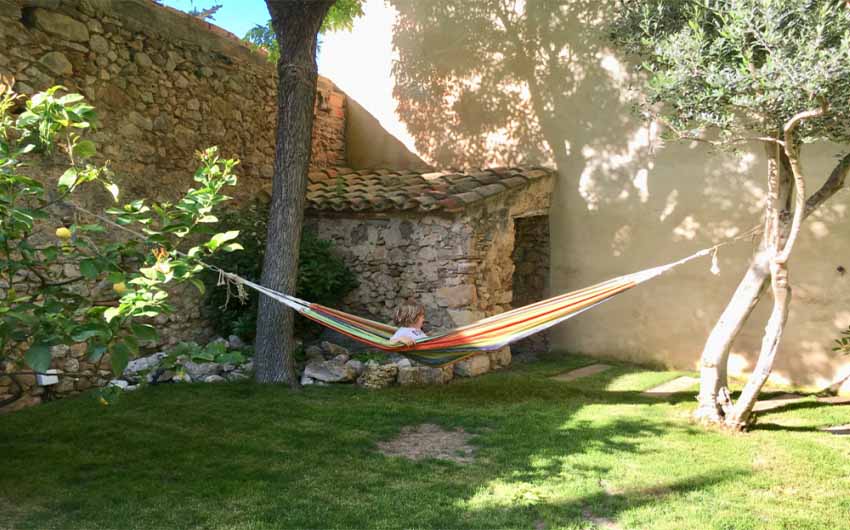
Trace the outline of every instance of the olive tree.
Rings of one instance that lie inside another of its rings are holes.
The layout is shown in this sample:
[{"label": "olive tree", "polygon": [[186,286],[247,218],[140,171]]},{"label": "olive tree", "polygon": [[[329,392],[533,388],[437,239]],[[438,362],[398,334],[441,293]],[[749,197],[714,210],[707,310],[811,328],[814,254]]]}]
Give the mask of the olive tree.
[{"label": "olive tree", "polygon": [[[850,141],[850,5],[836,0],[625,0],[618,12],[612,35],[614,42],[639,58],[639,68],[648,76],[639,106],[646,117],[664,124],[669,134],[680,139],[706,142],[721,148],[734,149],[743,145],[760,145],[767,162],[766,182],[767,194],[762,223],[761,240],[737,289],[708,337],[702,353],[698,419],[741,431],[751,422],[755,399],[769,376],[785,326],[792,295],[788,264],[804,219],[843,187],[850,164],[850,154],[840,158],[823,185],[812,194],[807,189],[808,174],[800,158],[807,145],[825,140],[845,145]],[[728,389],[727,366],[731,345],[764,292],[770,290],[774,305],[766,325],[757,363],[738,400],[733,403]]]}]

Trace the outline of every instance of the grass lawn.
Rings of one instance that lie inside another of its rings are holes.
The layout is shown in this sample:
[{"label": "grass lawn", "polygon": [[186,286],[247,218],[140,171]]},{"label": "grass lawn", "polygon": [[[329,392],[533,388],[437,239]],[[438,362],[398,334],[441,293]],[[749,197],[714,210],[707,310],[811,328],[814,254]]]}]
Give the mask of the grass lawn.
[{"label": "grass lawn", "polygon": [[[571,382],[554,382],[547,377],[592,362],[586,358],[571,355],[440,387],[369,392],[352,387],[310,387],[299,393],[251,384],[159,386],[124,395],[117,405],[103,408],[89,396],[57,402],[0,417],[0,529],[114,529],[201,528],[232,529],[308,528],[612,528],[821,529],[850,528],[850,437],[821,432],[819,427],[850,423],[850,407],[830,407],[811,400],[765,413],[751,434],[735,435],[706,431],[688,423],[694,393],[667,400],[643,397],[639,392],[680,374],[618,365],[606,372]],[[381,455],[375,444],[395,438],[403,428],[426,423],[468,431],[477,449],[474,462],[465,464],[433,459],[416,461]]]}]

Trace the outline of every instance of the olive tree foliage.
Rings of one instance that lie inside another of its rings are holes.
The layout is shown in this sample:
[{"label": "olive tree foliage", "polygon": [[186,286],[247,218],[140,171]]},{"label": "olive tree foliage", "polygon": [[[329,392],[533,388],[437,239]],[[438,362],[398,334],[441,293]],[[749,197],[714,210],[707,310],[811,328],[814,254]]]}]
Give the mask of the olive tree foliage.
[{"label": "olive tree foliage", "polygon": [[[762,146],[767,160],[767,192],[761,241],[744,277],[706,342],[702,356],[699,419],[740,430],[750,424],[756,397],[770,373],[786,321],[791,295],[788,261],[804,218],[843,187],[850,164],[850,154],[839,158],[822,187],[811,194],[806,185],[810,176],[801,163],[801,152],[812,142],[829,141],[844,145],[850,144],[850,6],[843,0],[625,0],[617,14],[612,33],[613,42],[638,57],[639,68],[647,78],[638,107],[645,116],[666,125],[666,134],[675,138],[705,142],[722,149],[736,149],[745,144]],[[767,323],[757,364],[737,402],[733,403],[729,395],[726,371],[731,344],[767,288],[773,294],[773,309]]]},{"label": "olive tree foliage", "polygon": [[[119,191],[108,165],[96,163],[97,147],[87,136],[97,120],[94,108],[79,94],[67,93],[58,85],[27,100],[10,93],[0,94],[0,377],[10,377],[17,387],[17,399],[22,388],[15,377],[22,372],[43,372],[50,367],[52,346],[85,343],[88,360],[99,364],[108,359],[113,373],[121,375],[127,363],[146,343],[157,339],[157,331],[146,319],[171,311],[166,290],[171,283],[190,282],[203,289],[196,275],[203,267],[201,260],[219,251],[240,250],[235,231],[211,235],[204,227],[217,221],[212,209],[227,199],[221,189],[235,184],[234,161],[221,159],[215,147],[199,153],[200,167],[193,177],[196,184],[176,203],[158,203],[140,199],[108,209],[105,214],[84,213],[74,201],[80,189],[99,184],[117,204]],[[109,234],[106,220],[144,237],[115,237],[116,225]],[[58,179],[44,176],[43,163],[67,168]]]}]

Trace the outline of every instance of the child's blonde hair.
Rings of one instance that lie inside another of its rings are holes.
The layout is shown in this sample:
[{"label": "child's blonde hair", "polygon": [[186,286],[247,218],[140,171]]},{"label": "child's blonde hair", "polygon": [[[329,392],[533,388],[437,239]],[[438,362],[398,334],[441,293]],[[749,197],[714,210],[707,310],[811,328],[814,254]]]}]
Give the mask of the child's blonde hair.
[{"label": "child's blonde hair", "polygon": [[414,324],[419,316],[425,314],[424,306],[420,303],[414,300],[406,300],[396,308],[393,319],[395,324],[400,327],[408,327]]}]

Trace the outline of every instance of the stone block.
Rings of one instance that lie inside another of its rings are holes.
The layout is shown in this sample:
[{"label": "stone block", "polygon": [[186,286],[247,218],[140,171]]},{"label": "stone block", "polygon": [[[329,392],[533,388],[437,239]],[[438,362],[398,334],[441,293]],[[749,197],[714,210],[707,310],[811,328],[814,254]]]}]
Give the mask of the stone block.
[{"label": "stone block", "polygon": [[63,370],[67,372],[78,372],[80,368],[80,364],[78,360],[72,357],[67,359],[66,359],[63,365]]},{"label": "stone block", "polygon": [[494,351],[488,352],[487,355],[490,359],[491,369],[496,369],[508,367],[512,361],[511,347],[507,346]]},{"label": "stone block", "polygon": [[490,359],[488,355],[484,354],[479,354],[463,361],[459,362],[454,365],[454,374],[463,377],[472,377],[487,373],[490,369]]},{"label": "stone block", "polygon": [[53,387],[56,393],[61,394],[69,393],[75,389],[75,383],[74,378],[65,376],[66,377],[60,377],[59,383]]},{"label": "stone block", "polygon": [[462,326],[473,323],[485,318],[485,313],[481,311],[469,310],[455,310],[449,309],[448,312],[453,322],[455,327]]},{"label": "stone block", "polygon": [[394,384],[399,371],[398,367],[394,364],[379,365],[371,363],[367,363],[363,373],[357,380],[358,385],[362,386],[369,389],[378,389],[387,387]]},{"label": "stone block", "polygon": [[329,341],[322,341],[321,346],[322,350],[328,354],[335,357],[341,355],[350,356],[350,351],[346,348]]},{"label": "stone block", "polygon": [[477,293],[474,285],[459,285],[451,287],[443,287],[436,290],[438,306],[446,307],[464,307],[477,303]]},{"label": "stone block", "polygon": [[16,411],[32,406],[42,403],[41,397],[35,396],[28,396],[26,395],[10,404],[5,407],[0,408],[0,413],[7,413]]},{"label": "stone block", "polygon": [[329,383],[341,383],[354,381],[357,377],[356,371],[350,366],[344,363],[336,361],[313,361],[306,366],[303,375],[316,380]]},{"label": "stone block", "polygon": [[142,52],[137,52],[134,57],[135,63],[139,66],[143,68],[147,68],[151,67],[153,63],[150,57],[146,53]]},{"label": "stone block", "polygon": [[431,385],[447,383],[452,378],[442,369],[423,366],[411,366],[398,369],[398,383],[403,386],[414,385]]},{"label": "stone block", "polygon": [[89,42],[89,48],[96,53],[103,55],[107,55],[110,52],[109,43],[102,35],[94,34],[91,38]]},{"label": "stone block", "polygon": [[87,352],[88,347],[86,343],[82,342],[80,343],[75,343],[70,346],[70,351],[73,356],[74,357],[79,359],[85,356]]},{"label": "stone block", "polygon": [[21,12],[19,8],[14,0],[0,0],[0,17],[4,17],[9,18],[15,20],[20,20],[21,16]]},{"label": "stone block", "polygon": [[70,41],[81,42],[89,42],[89,32],[87,26],[81,22],[63,14],[39,8],[33,11],[32,19],[35,27],[47,33],[55,35]]}]

